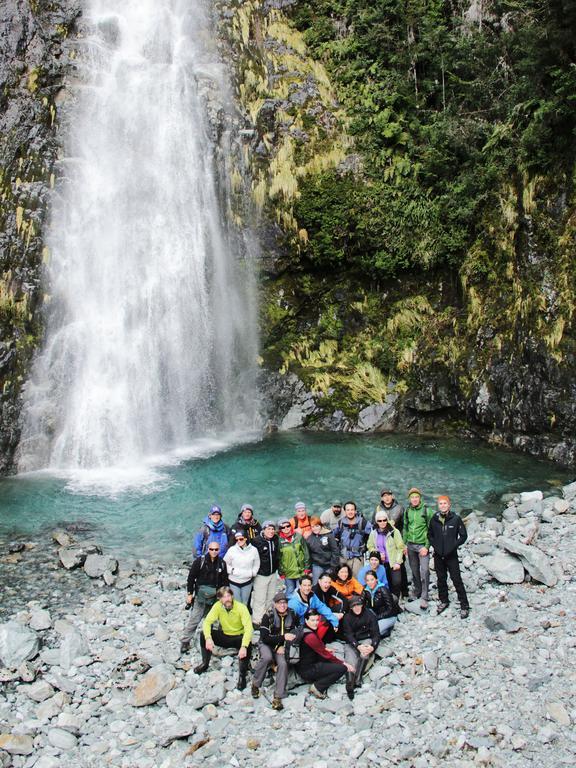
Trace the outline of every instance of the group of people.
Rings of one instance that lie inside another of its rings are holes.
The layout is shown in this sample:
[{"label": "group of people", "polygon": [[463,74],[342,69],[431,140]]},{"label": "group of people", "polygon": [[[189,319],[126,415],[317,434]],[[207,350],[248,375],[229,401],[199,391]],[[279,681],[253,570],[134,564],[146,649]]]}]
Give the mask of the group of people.
[{"label": "group of people", "polygon": [[[452,511],[449,496],[437,496],[437,509],[427,506],[418,487],[409,489],[406,508],[398,502],[390,488],[383,488],[370,521],[360,514],[354,501],[335,502],[319,516],[309,515],[304,502],[296,503],[293,516],[259,523],[250,504],[244,504],[233,526],[225,525],[219,505],[213,505],[194,539],[194,559],[188,573],[186,607],[190,610],[181,641],[181,653],[189,651],[192,638],[201,622],[200,645],[202,661],[195,669],[197,675],[207,671],[214,646],[238,649],[239,669],[238,689],[245,689],[250,665],[254,629],[259,630],[259,657],[253,673],[251,693],[257,699],[268,669],[276,668],[273,709],[282,709],[290,666],[294,667],[303,679],[311,683],[310,694],[323,699],[329,686],[345,675],[347,695],[352,698],[381,640],[390,635],[401,609],[401,600],[410,596],[424,613],[429,607],[430,553],[432,549],[438,589],[437,614],[443,613],[449,606],[447,575],[451,576],[460,604],[460,618],[468,618],[470,608],[460,572],[458,550],[468,537],[462,519]],[[345,643],[344,658],[340,659],[326,645],[337,638]],[[407,565],[411,574],[412,592],[408,593],[409,581]]]}]

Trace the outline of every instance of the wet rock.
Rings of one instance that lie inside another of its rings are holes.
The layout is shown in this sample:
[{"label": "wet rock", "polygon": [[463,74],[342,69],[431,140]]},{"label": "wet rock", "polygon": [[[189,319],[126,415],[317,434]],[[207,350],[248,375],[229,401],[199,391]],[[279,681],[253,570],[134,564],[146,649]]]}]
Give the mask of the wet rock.
[{"label": "wet rock", "polygon": [[524,582],[524,568],[521,562],[516,558],[504,553],[496,553],[498,554],[482,557],[477,563],[484,568],[491,576],[501,583],[505,584],[520,583]]},{"label": "wet rock", "polygon": [[38,654],[40,646],[40,642],[38,637],[35,632],[15,621],[10,621],[0,625],[0,660],[3,665],[9,669],[17,669],[24,662],[33,658]]},{"label": "wet rock", "polygon": [[511,608],[499,608],[492,611],[485,616],[484,621],[485,625],[492,631],[504,631],[510,633],[515,633],[521,629],[521,624],[518,619],[517,611]]},{"label": "wet rock", "polygon": [[90,554],[87,557],[84,563],[84,572],[91,578],[98,578],[104,575],[105,571],[111,574],[116,573],[118,566],[117,560],[106,555]]},{"label": "wet rock", "polygon": [[166,664],[160,664],[148,671],[142,678],[134,690],[132,705],[136,707],[146,706],[154,703],[165,697],[170,690],[174,687],[176,680],[173,673],[173,667]]},{"label": "wet rock", "polygon": [[31,736],[5,733],[0,733],[0,750],[4,750],[12,755],[30,755],[33,751],[33,740]]},{"label": "wet rock", "polygon": [[71,535],[65,531],[58,529],[52,533],[52,539],[61,547],[70,547],[73,543],[73,539]]},{"label": "wet rock", "polygon": [[8,552],[11,554],[21,553],[25,550],[26,546],[24,542],[17,541],[13,541],[8,544]]},{"label": "wet rock", "polygon": [[499,546],[507,551],[519,556],[522,563],[532,578],[539,582],[551,587],[556,584],[558,579],[556,574],[553,570],[547,557],[542,551],[533,546],[525,545],[513,539],[506,537],[500,537],[498,541]]},{"label": "wet rock", "polygon": [[64,568],[68,570],[72,570],[83,565],[86,559],[87,554],[84,548],[76,545],[61,547],[58,552],[59,561]]}]

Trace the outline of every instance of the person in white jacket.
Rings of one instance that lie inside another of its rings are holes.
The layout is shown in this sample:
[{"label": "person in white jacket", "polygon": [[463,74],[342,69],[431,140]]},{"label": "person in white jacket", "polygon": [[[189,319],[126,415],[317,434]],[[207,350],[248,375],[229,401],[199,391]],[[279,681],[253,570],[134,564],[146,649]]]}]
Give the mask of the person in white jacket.
[{"label": "person in white jacket", "polygon": [[228,571],[229,582],[234,594],[234,599],[245,605],[249,604],[254,579],[257,574],[260,566],[260,557],[257,549],[247,541],[244,531],[240,530],[235,533],[235,544],[228,549],[224,558]]}]

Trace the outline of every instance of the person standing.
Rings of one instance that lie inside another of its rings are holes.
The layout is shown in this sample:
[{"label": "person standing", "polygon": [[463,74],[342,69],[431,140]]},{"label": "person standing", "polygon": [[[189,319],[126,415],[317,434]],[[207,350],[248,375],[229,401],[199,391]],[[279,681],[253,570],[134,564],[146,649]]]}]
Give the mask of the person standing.
[{"label": "person standing", "polygon": [[[386,487],[381,490],[380,502],[376,507],[375,513],[373,517],[373,523],[375,523],[379,513],[383,512],[392,526],[403,536],[404,506],[397,501],[391,487]],[[408,597],[408,581],[406,567],[403,556],[400,562],[400,593],[404,598]],[[393,580],[388,579],[394,593],[397,578],[394,576]]]},{"label": "person standing", "polygon": [[272,605],[272,600],[279,587],[278,567],[279,563],[279,541],[276,531],[276,527],[274,521],[268,520],[263,523],[262,531],[252,542],[258,552],[260,560],[260,565],[254,581],[252,597],[252,613],[253,623],[255,627],[259,625],[266,609]]},{"label": "person standing", "polygon": [[298,671],[301,677],[308,682],[312,683],[308,693],[320,699],[327,699],[327,688],[348,672],[353,672],[354,668],[351,664],[336,657],[326,646],[318,635],[318,630],[320,622],[320,615],[315,609],[309,609],[304,616],[305,629],[301,645],[300,660],[297,666]]},{"label": "person standing", "polygon": [[297,637],[297,618],[293,612],[288,606],[288,602],[284,592],[278,592],[273,599],[273,606],[264,614],[260,627],[260,640],[259,645],[260,659],[254,671],[251,693],[253,698],[259,698],[262,684],[267,671],[271,664],[276,664],[276,676],[274,694],[272,705],[273,710],[283,710],[282,700],[286,694],[286,687],[288,675],[288,666],[287,643],[294,642]]},{"label": "person standing", "polygon": [[469,616],[470,608],[466,591],[461,576],[458,552],[458,548],[464,544],[467,539],[467,532],[461,517],[452,511],[450,498],[445,495],[440,495],[437,500],[438,511],[434,515],[430,523],[428,531],[430,545],[433,549],[435,570],[436,571],[439,601],[436,614],[442,614],[449,606],[447,575],[449,573],[460,603],[460,615],[463,620]]},{"label": "person standing", "polygon": [[420,610],[428,610],[430,572],[429,567],[429,552],[428,527],[435,511],[429,509],[423,502],[421,491],[414,486],[408,493],[409,503],[404,512],[403,521],[404,540],[406,545],[406,552],[412,573],[413,583],[413,590],[412,597],[420,600]]},{"label": "person standing", "polygon": [[338,525],[335,535],[340,547],[340,561],[349,565],[355,577],[364,564],[364,554],[366,550],[366,543],[372,527],[358,511],[354,501],[349,501],[344,504],[344,516]]},{"label": "person standing", "polygon": [[307,545],[310,553],[310,557],[312,568],[313,583],[316,584],[322,572],[336,569],[339,563],[339,546],[334,536],[327,528],[323,528],[320,517],[312,517],[310,521],[312,533],[307,540]]},{"label": "person standing", "polygon": [[311,534],[311,524],[309,515],[307,513],[306,507],[304,503],[299,500],[295,505],[295,514],[291,521],[292,527],[294,531],[301,534],[306,540]]},{"label": "person standing", "polygon": [[237,532],[242,532],[245,534],[247,541],[252,543],[254,539],[258,536],[261,530],[261,526],[257,519],[255,518],[253,508],[251,504],[243,504],[240,512],[236,521],[232,527],[231,532],[231,539],[230,546],[234,544],[234,537]]},{"label": "person standing", "polygon": [[334,501],[330,507],[322,512],[320,518],[323,525],[333,531],[337,528],[339,523],[342,518],[342,503],[339,501]]},{"label": "person standing", "polygon": [[297,587],[299,579],[304,575],[310,573],[310,557],[306,541],[302,535],[293,531],[292,524],[288,518],[284,518],[279,521],[279,576],[285,582],[288,599]]},{"label": "person standing", "polygon": [[235,599],[247,606],[249,603],[254,580],[260,567],[260,559],[257,549],[247,541],[246,535],[242,529],[235,533],[235,544],[226,553],[224,559],[227,564],[229,583],[234,595]]},{"label": "person standing", "polygon": [[[207,671],[215,644],[224,648],[238,648],[239,670],[239,676],[237,686],[238,690],[244,690],[252,649],[251,643],[253,631],[250,615],[247,606],[235,600],[231,587],[223,587],[218,590],[217,601],[212,607],[203,621],[200,645],[202,660],[201,664],[194,668],[194,672],[199,675]],[[213,624],[219,622],[219,628],[213,628]]]},{"label": "person standing", "polygon": [[216,542],[219,546],[219,553],[222,558],[225,554],[229,546],[230,528],[223,522],[221,507],[215,504],[211,506],[208,516],[204,518],[202,527],[197,533],[194,540],[194,551],[195,557],[200,557],[206,555],[210,542]]},{"label": "person standing", "polygon": [[[404,543],[400,533],[388,518],[386,512],[381,510],[376,513],[375,527],[368,538],[368,548],[377,553],[381,564],[386,570],[387,582],[393,593],[399,598],[402,592],[402,580],[401,569],[404,558]],[[379,581],[385,582],[378,573]]]},{"label": "person standing", "polygon": [[215,540],[208,544],[207,554],[195,559],[189,570],[187,582],[187,593],[186,604],[190,606],[188,617],[181,640],[180,653],[189,652],[191,640],[197,627],[216,601],[216,595],[219,588],[229,585],[226,562],[219,556],[220,546]]}]

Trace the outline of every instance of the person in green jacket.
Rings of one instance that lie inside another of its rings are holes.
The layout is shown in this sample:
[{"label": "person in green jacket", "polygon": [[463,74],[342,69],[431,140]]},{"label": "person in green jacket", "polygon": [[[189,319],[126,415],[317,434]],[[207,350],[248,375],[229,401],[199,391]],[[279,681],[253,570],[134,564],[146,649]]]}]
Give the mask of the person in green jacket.
[{"label": "person in green jacket", "polygon": [[296,589],[300,578],[311,573],[311,569],[309,549],[303,536],[299,533],[294,531],[291,522],[287,517],[279,521],[279,566],[278,571],[280,578],[285,582],[288,599]]},{"label": "person in green jacket", "polygon": [[408,493],[409,503],[404,512],[403,523],[403,536],[406,547],[405,551],[412,572],[413,586],[412,599],[420,599],[420,608],[425,611],[428,607],[430,574],[429,565],[429,551],[428,528],[435,511],[430,509],[423,503],[421,491],[413,486]]},{"label": "person in green jacket", "polygon": [[[215,644],[224,648],[238,648],[239,670],[238,689],[243,690],[246,686],[246,680],[252,649],[251,643],[253,631],[252,621],[247,607],[235,599],[231,587],[221,587],[217,592],[217,601],[212,607],[203,621],[200,643],[202,663],[193,669],[196,674],[201,674],[207,671]],[[217,621],[220,626],[216,629],[211,628]]]}]

